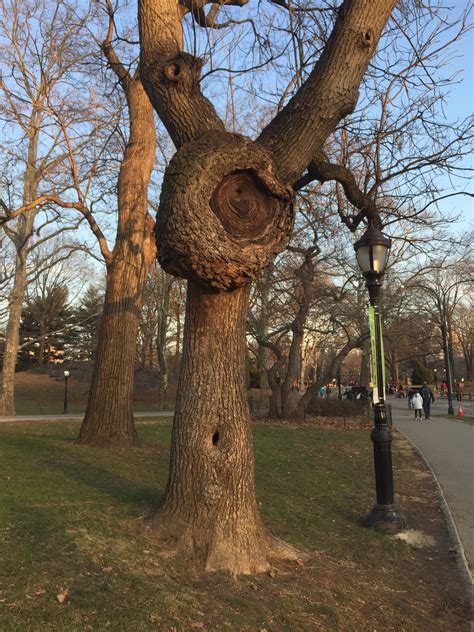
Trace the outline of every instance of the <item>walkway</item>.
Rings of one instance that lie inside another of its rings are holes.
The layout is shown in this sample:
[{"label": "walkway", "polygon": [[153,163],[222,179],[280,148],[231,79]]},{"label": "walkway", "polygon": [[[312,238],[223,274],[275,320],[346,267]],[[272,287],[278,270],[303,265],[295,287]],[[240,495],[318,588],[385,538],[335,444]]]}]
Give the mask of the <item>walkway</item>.
[{"label": "walkway", "polygon": [[[0,416],[0,423],[23,421],[33,421],[56,420],[82,420],[84,417],[84,413],[80,414],[70,414],[48,415],[23,415],[19,414],[14,416]],[[167,417],[172,417],[174,413],[173,411],[156,411],[154,412],[134,412],[134,418],[137,419],[144,418]]]},{"label": "walkway", "polygon": [[399,400],[390,397],[388,401],[392,406],[393,425],[403,432],[424,455],[433,469],[442,488],[464,547],[467,560],[472,565],[474,561],[474,426],[436,416],[447,413],[447,400],[437,400],[431,409],[431,420],[413,421],[413,411],[407,409],[407,400]]}]

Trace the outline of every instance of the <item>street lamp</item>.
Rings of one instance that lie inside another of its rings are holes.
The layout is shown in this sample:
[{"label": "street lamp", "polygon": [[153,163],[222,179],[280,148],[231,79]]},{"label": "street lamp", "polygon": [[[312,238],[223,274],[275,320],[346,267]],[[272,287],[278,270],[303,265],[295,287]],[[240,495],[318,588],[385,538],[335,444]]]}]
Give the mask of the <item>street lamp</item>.
[{"label": "street lamp", "polygon": [[437,374],[437,370],[438,369],[434,368],[434,374],[435,386],[436,392],[438,389],[438,383]]},{"label": "street lamp", "polygon": [[68,379],[70,374],[68,370],[64,370],[65,385],[64,396],[64,403],[63,414],[67,414],[68,412]]},{"label": "street lamp", "polygon": [[391,245],[391,241],[370,223],[364,235],[355,243],[354,247],[359,265],[365,278],[370,300],[369,319],[370,324],[374,389],[373,389],[374,427],[370,436],[373,443],[377,502],[367,518],[367,525],[385,533],[395,533],[404,529],[406,525],[405,519],[399,508],[394,502],[392,459],[391,451],[392,433],[388,425],[384,397],[385,382],[384,375],[383,341],[382,337],[380,313],[380,295],[383,277]]}]

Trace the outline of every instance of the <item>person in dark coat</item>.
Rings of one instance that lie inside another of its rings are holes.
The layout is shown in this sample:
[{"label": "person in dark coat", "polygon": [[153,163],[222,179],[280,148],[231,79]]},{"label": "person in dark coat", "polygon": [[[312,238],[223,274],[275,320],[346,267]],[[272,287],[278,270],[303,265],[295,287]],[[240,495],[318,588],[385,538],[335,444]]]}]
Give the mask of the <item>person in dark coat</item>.
[{"label": "person in dark coat", "polygon": [[428,386],[426,382],[423,382],[422,388],[420,390],[420,394],[422,398],[423,402],[423,408],[425,419],[430,419],[430,408],[431,402],[435,402],[433,391]]}]

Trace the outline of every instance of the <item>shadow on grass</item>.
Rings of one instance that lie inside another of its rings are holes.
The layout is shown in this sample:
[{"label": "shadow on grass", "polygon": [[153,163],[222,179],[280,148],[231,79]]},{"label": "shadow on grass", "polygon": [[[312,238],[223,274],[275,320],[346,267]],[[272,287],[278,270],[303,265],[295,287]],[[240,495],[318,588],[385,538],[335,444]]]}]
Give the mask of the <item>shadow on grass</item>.
[{"label": "shadow on grass", "polygon": [[[116,503],[142,509],[155,508],[160,504],[163,491],[154,475],[148,485],[143,484],[145,464],[142,453],[134,459],[129,452],[121,451],[114,454],[115,458],[111,470],[91,459],[81,458],[85,448],[73,444],[69,437],[62,438],[63,446],[55,446],[46,436],[12,435],[2,432],[1,443],[4,449],[22,450],[22,468],[24,476],[32,476],[32,485],[37,475],[49,478],[49,492],[53,498],[56,489],[60,490],[63,498],[65,493],[75,498],[80,497],[84,491],[65,485],[64,477],[79,484],[83,488],[97,492],[102,496],[108,497]],[[111,450],[104,454],[96,452],[91,456],[110,461]],[[156,469],[156,453],[152,457],[147,453],[151,471]],[[58,472],[60,476],[53,474],[48,477],[48,470]],[[123,472],[129,472],[131,476],[125,476]]]}]

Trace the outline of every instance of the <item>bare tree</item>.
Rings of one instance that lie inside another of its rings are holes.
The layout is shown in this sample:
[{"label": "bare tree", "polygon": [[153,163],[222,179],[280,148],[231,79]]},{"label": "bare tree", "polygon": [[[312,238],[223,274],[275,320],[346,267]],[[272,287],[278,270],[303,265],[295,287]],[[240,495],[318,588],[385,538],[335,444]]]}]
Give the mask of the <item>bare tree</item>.
[{"label": "bare tree", "polygon": [[474,374],[473,370],[474,368],[474,303],[472,297],[463,304],[459,306],[454,315],[454,324],[457,341],[457,346],[459,346],[465,363],[465,377],[466,381],[472,381]]},{"label": "bare tree", "polygon": [[170,340],[170,327],[176,328],[176,323],[172,323],[171,302],[173,286],[176,281],[175,277],[168,275],[156,264],[150,271],[145,288],[145,294],[141,313],[139,339],[139,345],[141,349],[140,358],[143,366],[158,366],[158,401],[161,409],[165,408],[168,384],[168,348]]},{"label": "bare tree", "polygon": [[155,160],[156,138],[153,109],[143,88],[138,72],[132,74],[119,59],[113,45],[115,23],[112,5],[108,0],[106,5],[109,17],[108,33],[101,46],[110,67],[115,74],[126,97],[129,119],[129,135],[119,173],[117,195],[118,209],[118,220],[116,240],[113,250],[109,249],[102,235],[99,240],[107,271],[106,290],[96,357],[85,417],[78,438],[79,443],[98,446],[127,445],[139,445],[139,439],[134,426],[133,413],[133,396],[134,364],[143,291],[148,272],[156,254],[153,232],[154,221],[148,211],[148,189]]},{"label": "bare tree", "polygon": [[[61,0],[47,5],[41,2],[29,3],[21,0],[2,4],[1,40],[2,66],[0,88],[3,98],[0,107],[0,114],[7,128],[14,129],[9,139],[5,135],[2,171],[1,215],[0,224],[15,248],[15,262],[13,280],[9,297],[9,313],[5,336],[5,345],[0,392],[0,413],[14,414],[14,374],[18,350],[20,318],[27,284],[29,254],[45,242],[78,227],[80,220],[70,218],[66,212],[58,213],[58,204],[64,209],[81,207],[82,200],[74,201],[69,193],[74,187],[64,173],[68,160],[69,150],[63,131],[67,129],[78,151],[82,151],[96,129],[95,106],[89,90],[71,98],[72,90],[68,82],[69,75],[88,55],[81,29],[90,15],[90,11],[77,12],[76,8]],[[77,175],[77,183],[86,181],[91,171],[90,166]]]}]

